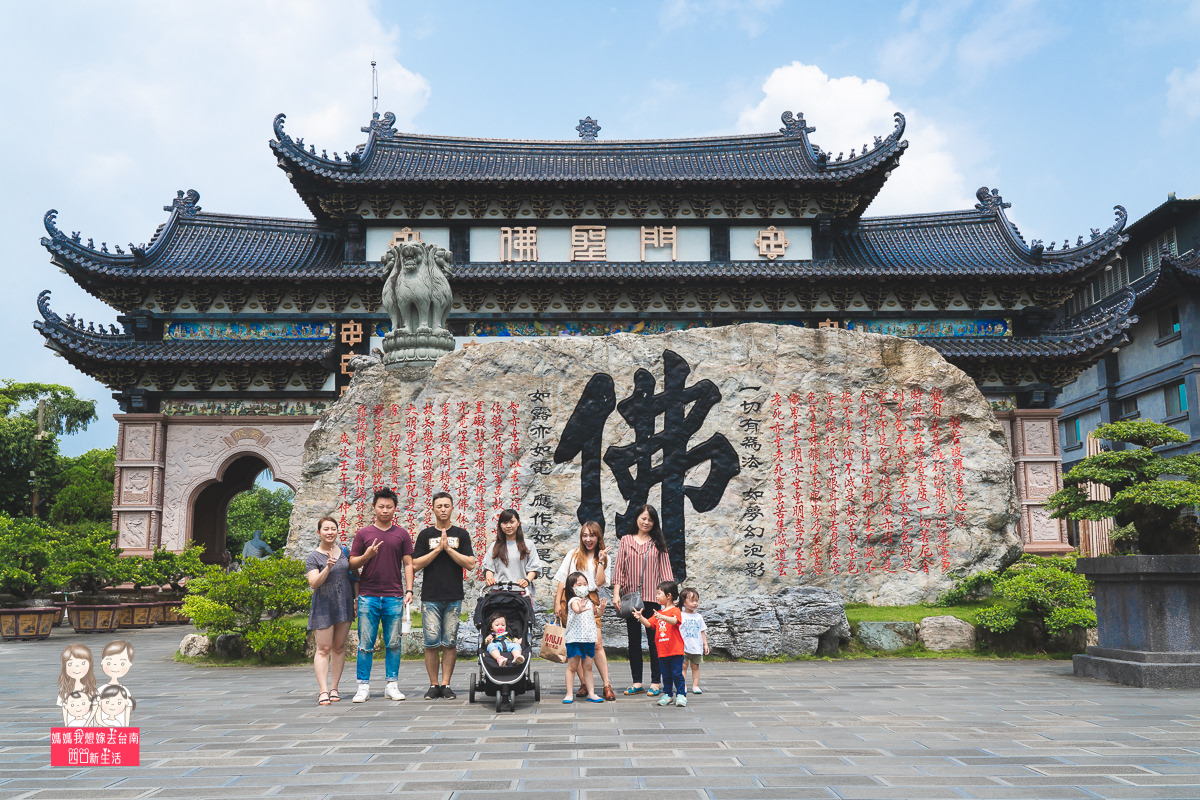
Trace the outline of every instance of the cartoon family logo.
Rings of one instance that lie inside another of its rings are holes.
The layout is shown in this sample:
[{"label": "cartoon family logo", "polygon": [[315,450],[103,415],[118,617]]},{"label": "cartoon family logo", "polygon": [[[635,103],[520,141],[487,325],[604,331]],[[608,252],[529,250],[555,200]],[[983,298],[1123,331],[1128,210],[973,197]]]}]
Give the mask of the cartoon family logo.
[{"label": "cartoon family logo", "polygon": [[137,704],[128,688],[120,682],[130,672],[134,657],[134,646],[126,640],[114,640],[106,645],[102,653],[100,665],[109,682],[100,688],[93,673],[93,654],[85,644],[71,644],[63,649],[56,704],[62,709],[63,726],[52,728],[51,743],[51,764],[55,766],[138,764],[140,739],[139,729],[130,727],[130,717]]}]

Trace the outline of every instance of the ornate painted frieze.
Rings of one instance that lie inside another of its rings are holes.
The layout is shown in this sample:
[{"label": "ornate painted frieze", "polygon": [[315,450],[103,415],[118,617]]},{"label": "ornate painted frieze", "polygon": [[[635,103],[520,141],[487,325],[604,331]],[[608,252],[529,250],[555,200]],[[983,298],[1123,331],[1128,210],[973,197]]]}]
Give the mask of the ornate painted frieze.
[{"label": "ornate painted frieze", "polygon": [[165,327],[164,340],[321,340],[332,339],[334,335],[334,325],[327,322],[303,323],[246,323],[230,321],[215,321],[211,322],[172,322]]},{"label": "ornate painted frieze", "polygon": [[852,330],[905,337],[929,336],[950,337],[982,336],[987,337],[1011,337],[1011,327],[1008,320],[1001,319],[871,319],[869,320],[847,320],[843,327]]},{"label": "ornate painted frieze", "polygon": [[474,322],[468,326],[468,336],[488,337],[527,336],[601,336],[618,333],[653,334],[702,327],[712,327],[714,323],[702,320],[683,321],[589,322],[576,321],[560,322],[517,321],[507,322]]},{"label": "ornate painted frieze", "polygon": [[161,404],[161,413],[168,416],[305,416],[321,414],[330,404],[325,401],[295,400],[254,400],[228,399],[195,401],[191,400],[164,399]]}]

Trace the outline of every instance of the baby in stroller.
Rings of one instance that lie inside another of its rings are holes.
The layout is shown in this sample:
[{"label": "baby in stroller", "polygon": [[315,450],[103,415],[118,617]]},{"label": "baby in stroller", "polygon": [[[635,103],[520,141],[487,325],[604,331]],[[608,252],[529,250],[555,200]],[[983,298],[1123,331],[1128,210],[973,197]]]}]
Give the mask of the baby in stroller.
[{"label": "baby in stroller", "polygon": [[490,619],[489,626],[491,632],[485,640],[486,650],[500,666],[505,666],[508,660],[507,654],[512,654],[513,664],[521,664],[525,659],[522,650],[521,641],[512,637],[507,630],[507,618],[501,613],[494,613]]}]

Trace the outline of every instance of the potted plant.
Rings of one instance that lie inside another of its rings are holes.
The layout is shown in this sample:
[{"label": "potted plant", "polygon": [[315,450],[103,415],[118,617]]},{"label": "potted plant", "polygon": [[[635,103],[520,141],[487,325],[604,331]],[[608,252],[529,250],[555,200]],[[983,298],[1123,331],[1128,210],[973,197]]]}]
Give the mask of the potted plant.
[{"label": "potted plant", "polygon": [[[1074,674],[1137,686],[1158,687],[1200,687],[1200,602],[1200,557],[1197,553],[1200,527],[1184,510],[1200,505],[1200,455],[1164,456],[1154,448],[1189,442],[1189,436],[1165,424],[1135,420],[1102,425],[1092,434],[1095,438],[1134,446],[1087,456],[1064,477],[1064,489],[1048,497],[1047,506],[1055,517],[1088,520],[1111,519],[1129,533],[1121,547],[1131,555],[1079,559],[1076,567],[1094,583],[1099,644],[1074,657]],[[1110,500],[1088,499],[1088,483],[1110,487]]]},{"label": "potted plant", "polygon": [[68,617],[77,633],[112,632],[119,624],[120,602],[106,591],[117,585],[131,580],[134,564],[120,556],[122,551],[115,546],[116,533],[101,524],[80,524],[69,528],[59,539],[52,555],[52,572],[57,580],[79,592],[68,606]]},{"label": "potted plant", "polygon": [[43,639],[48,637],[61,611],[49,601],[48,594],[57,586],[50,568],[55,536],[40,521],[32,519],[13,519],[0,514],[0,596],[0,634],[5,640],[18,639]]},{"label": "potted plant", "polygon": [[[162,620],[162,610],[153,599],[146,597],[149,593],[147,584],[153,583],[154,575],[146,570],[146,566],[151,560],[141,556],[125,556],[124,561],[132,586],[129,599],[121,602],[118,627],[123,628],[143,628],[151,626]],[[152,587],[155,594],[158,590],[157,584]]]},{"label": "potted plant", "polygon": [[198,544],[178,553],[161,548],[157,548],[148,562],[146,569],[153,571],[159,584],[170,588],[160,591],[158,605],[163,608],[163,624],[183,624],[189,622],[189,618],[180,612],[186,592],[184,583],[204,573],[205,567],[201,559],[204,548]]}]

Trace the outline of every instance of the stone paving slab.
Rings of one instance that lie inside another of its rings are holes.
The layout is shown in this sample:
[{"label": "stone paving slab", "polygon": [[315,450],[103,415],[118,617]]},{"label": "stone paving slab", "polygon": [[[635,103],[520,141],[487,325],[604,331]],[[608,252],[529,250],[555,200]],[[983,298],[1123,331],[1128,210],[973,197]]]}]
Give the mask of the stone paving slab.
[{"label": "stone paving slab", "polygon": [[[319,708],[311,668],[207,669],[175,664],[170,657],[188,627],[120,632],[136,646],[135,666],[125,681],[138,701],[132,724],[141,728],[141,767],[50,768],[48,730],[62,719],[53,703],[61,649],[81,641],[97,652],[107,640],[58,630],[47,642],[0,643],[0,661],[6,668],[0,716],[0,800],[287,797],[291,800],[397,795],[410,799],[628,800],[635,794],[669,795],[674,800],[886,800],[893,798],[1008,800],[1200,798],[1200,690],[1138,689],[1074,678],[1069,662],[889,660],[704,665],[704,695],[690,697],[688,708],[659,708],[643,695],[601,705],[561,705],[563,667],[536,661],[545,693],[541,704],[520,696],[515,714],[494,714],[491,704],[468,704],[465,689],[473,664],[460,662],[456,675],[457,701],[423,701],[423,665],[404,661],[400,686],[412,699],[397,703],[382,699],[380,679],[368,704],[352,705],[353,665],[342,680],[344,702]],[[613,663],[616,686],[627,680],[627,665]]]}]

